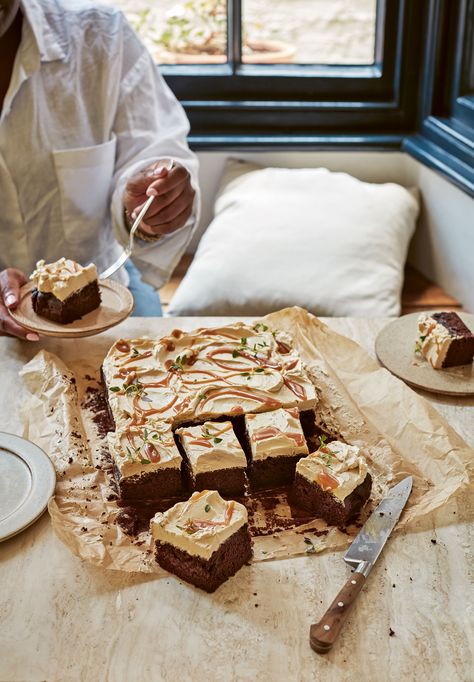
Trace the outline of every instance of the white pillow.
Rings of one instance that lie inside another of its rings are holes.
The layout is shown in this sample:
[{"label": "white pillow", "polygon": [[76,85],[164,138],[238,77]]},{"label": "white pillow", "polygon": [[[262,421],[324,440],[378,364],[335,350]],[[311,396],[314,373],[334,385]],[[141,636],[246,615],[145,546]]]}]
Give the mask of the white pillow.
[{"label": "white pillow", "polygon": [[231,160],[227,168],[224,185],[215,203],[215,216],[202,238],[192,264],[170,303],[169,315],[262,315],[287,306],[298,305],[316,314],[331,316],[394,316],[399,314],[404,265],[410,239],[414,231],[419,203],[407,189],[395,184],[369,184],[344,173],[333,173],[323,168],[313,169],[266,168],[247,172],[248,165]]}]

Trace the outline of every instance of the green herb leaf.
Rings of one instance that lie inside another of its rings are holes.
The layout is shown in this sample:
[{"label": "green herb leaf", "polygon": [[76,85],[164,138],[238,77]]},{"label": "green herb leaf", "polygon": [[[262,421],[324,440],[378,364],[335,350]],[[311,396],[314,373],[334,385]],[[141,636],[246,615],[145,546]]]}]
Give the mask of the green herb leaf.
[{"label": "green herb leaf", "polygon": [[239,355],[239,351],[237,350],[233,350],[232,352],[232,356],[233,358],[237,358]]},{"label": "green herb leaf", "polygon": [[209,504],[206,504],[205,508],[205,512],[209,512],[211,508]]},{"label": "green herb leaf", "polygon": [[113,392],[119,392],[121,390],[120,387],[114,386],[112,388],[111,386],[109,390]]},{"label": "green herb leaf", "polygon": [[326,445],[327,443],[327,435],[320,435],[319,437],[320,447],[322,447]]},{"label": "green herb leaf", "polygon": [[219,444],[224,439],[217,437],[216,436],[213,440],[213,441],[215,444]]},{"label": "green herb leaf", "polygon": [[259,367],[254,370],[255,373],[263,373],[265,371],[264,368],[260,367]]}]

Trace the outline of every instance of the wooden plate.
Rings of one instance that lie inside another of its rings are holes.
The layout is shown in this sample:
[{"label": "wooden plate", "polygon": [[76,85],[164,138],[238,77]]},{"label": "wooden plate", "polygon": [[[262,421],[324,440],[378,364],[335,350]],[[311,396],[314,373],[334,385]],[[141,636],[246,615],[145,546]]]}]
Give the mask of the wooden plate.
[{"label": "wooden plate", "polygon": [[39,518],[45,510],[49,499],[54,493],[56,478],[54,467],[48,456],[39,447],[27,440],[11,434],[0,432],[0,541],[6,540],[30,525]]},{"label": "wooden plate", "polygon": [[31,292],[34,286],[32,282],[24,285],[20,291],[20,302],[16,310],[9,312],[15,321],[24,327],[41,335],[66,338],[76,338],[94,335],[104,331],[120,323],[131,314],[134,304],[133,296],[127,288],[112,280],[100,280],[99,285],[102,301],[100,307],[84,316],[80,319],[65,325],[55,323],[39,316],[33,310],[31,300]]},{"label": "wooden plate", "polygon": [[[417,388],[421,388],[431,392],[459,396],[474,395],[474,364],[445,369],[433,369],[429,362],[414,353],[414,349],[418,331],[417,320],[420,313],[414,313],[400,317],[388,324],[378,335],[375,342],[375,351],[380,362],[392,373],[407,383]],[[459,318],[474,332],[474,315],[458,312]],[[428,311],[428,315],[437,311]]]}]

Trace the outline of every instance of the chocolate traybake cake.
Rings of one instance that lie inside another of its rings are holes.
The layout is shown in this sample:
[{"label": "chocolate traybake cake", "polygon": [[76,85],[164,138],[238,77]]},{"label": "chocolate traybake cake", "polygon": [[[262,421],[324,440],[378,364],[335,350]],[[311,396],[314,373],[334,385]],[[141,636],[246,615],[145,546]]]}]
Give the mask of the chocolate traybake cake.
[{"label": "chocolate traybake cake", "polygon": [[169,424],[159,422],[155,425],[151,422],[144,426],[132,425],[128,423],[121,424],[115,432],[108,433],[108,440],[109,448],[114,464],[114,474],[120,488],[122,503],[128,505],[135,505],[143,503],[150,499],[174,497],[182,492],[181,469],[182,459],[174,441],[173,434]]},{"label": "chocolate traybake cake", "polygon": [[[112,347],[104,360],[102,370],[109,410],[116,430],[138,427],[165,429],[165,425],[173,430],[193,428],[205,422],[231,422],[242,447],[247,448],[243,415],[251,413],[265,413],[269,420],[272,411],[282,408],[295,408],[293,420],[298,421],[298,411],[314,409],[317,401],[316,390],[289,336],[283,332],[273,331],[263,324],[247,325],[240,323],[215,329],[199,329],[189,334],[176,329],[168,336],[158,339],[119,340]],[[150,486],[150,473],[160,470],[154,463],[126,449],[126,439],[115,439],[111,452],[122,498],[135,497],[153,503],[163,497],[160,486]],[[221,471],[217,485],[223,494],[228,494],[228,473]],[[195,467],[193,485],[198,486],[209,478],[197,479]],[[127,458],[134,462],[133,468],[121,466]],[[287,442],[288,449],[296,444],[291,438]],[[302,444],[298,453],[307,454]],[[180,447],[179,434],[175,432],[175,438]],[[184,449],[186,462],[192,461]],[[239,489],[244,473],[241,467]],[[295,458],[289,467],[294,471]],[[137,487],[132,496],[130,486]],[[269,488],[273,479],[269,478]]]},{"label": "chocolate traybake cake", "polygon": [[321,446],[319,450],[300,460],[297,464],[292,496],[296,504],[313,513],[317,516],[325,519],[328,524],[340,526],[344,525],[360,511],[370,496],[372,480],[368,470],[366,460],[359,447],[346,444],[340,441],[333,441]]},{"label": "chocolate traybake cake", "polygon": [[267,413],[249,414],[245,415],[245,422],[250,451],[250,482],[253,490],[257,490],[290,484],[294,478],[296,464],[299,458],[308,454],[308,448],[303,432],[297,408],[281,408]]},{"label": "chocolate traybake cake", "polygon": [[430,362],[433,368],[437,369],[458,366],[472,363],[474,356],[474,335],[455,312],[441,312],[428,314],[424,313],[418,317],[418,336],[415,350]]},{"label": "chocolate traybake cake", "polygon": [[156,561],[163,568],[189,583],[208,592],[213,592],[226,580],[237,572],[252,556],[250,536],[248,531],[246,507],[236,502],[223,500],[217,491],[195,492],[188,501],[178,503],[163,513],[157,513],[151,521],[150,527],[156,548]]},{"label": "chocolate traybake cake", "polygon": [[194,490],[214,489],[226,496],[242,496],[245,491],[247,458],[234,432],[231,421],[223,422],[206,422],[201,425],[184,427],[176,430],[185,458],[189,480]]},{"label": "chocolate traybake cake", "polygon": [[54,322],[62,324],[68,324],[82,317],[100,306],[101,299],[96,268],[93,264],[83,267],[70,259],[62,258],[55,262],[47,264],[42,260],[37,262],[36,268],[30,277],[34,284],[31,296],[33,309],[36,314]]}]

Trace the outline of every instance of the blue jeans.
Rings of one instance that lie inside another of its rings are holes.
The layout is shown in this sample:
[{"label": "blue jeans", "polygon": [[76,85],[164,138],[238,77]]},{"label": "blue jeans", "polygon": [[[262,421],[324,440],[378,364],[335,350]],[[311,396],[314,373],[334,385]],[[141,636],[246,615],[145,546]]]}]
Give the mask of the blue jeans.
[{"label": "blue jeans", "polygon": [[159,291],[150,285],[142,281],[140,272],[137,267],[133,264],[131,260],[128,260],[125,266],[129,276],[129,282],[128,287],[134,298],[135,304],[132,316],[155,317],[162,317],[162,310]]}]

